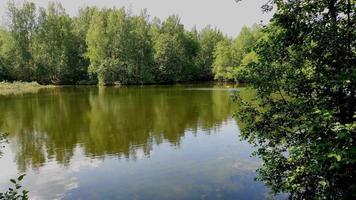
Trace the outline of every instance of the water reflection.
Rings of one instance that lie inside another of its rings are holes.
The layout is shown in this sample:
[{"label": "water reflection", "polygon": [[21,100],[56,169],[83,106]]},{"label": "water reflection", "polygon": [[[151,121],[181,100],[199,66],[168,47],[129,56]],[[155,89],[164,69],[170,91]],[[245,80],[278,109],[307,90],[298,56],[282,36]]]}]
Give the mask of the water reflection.
[{"label": "water reflection", "polygon": [[166,140],[177,147],[186,130],[192,130],[195,134],[198,128],[206,130],[219,126],[230,115],[231,107],[228,93],[223,94],[218,91],[206,91],[200,92],[183,90],[179,88],[151,88],[131,87],[129,88],[71,88],[55,89],[36,95],[29,95],[22,98],[8,98],[0,101],[0,126],[2,131],[11,133],[10,137],[14,139],[13,143],[16,148],[16,158],[19,168],[24,171],[29,167],[40,167],[49,159],[53,158],[60,163],[68,165],[77,144],[81,146],[87,156],[115,155],[128,158],[135,159],[138,149],[148,156],[154,143],[158,144]]},{"label": "water reflection", "polygon": [[51,89],[28,95],[0,97],[0,131],[10,133],[10,143],[5,150],[5,156],[0,160],[0,164],[7,163],[3,170],[7,176],[0,176],[0,186],[8,176],[17,172],[12,168],[28,173],[26,183],[37,182],[29,186],[33,198],[98,199],[118,198],[127,199],[214,199],[218,198],[231,199],[238,197],[259,198],[265,196],[265,189],[261,184],[253,182],[254,172],[259,162],[248,157],[251,151],[247,144],[238,141],[236,123],[231,117],[233,105],[230,100],[231,90],[217,86],[212,88],[206,86],[146,87],[108,88],[87,87]]}]

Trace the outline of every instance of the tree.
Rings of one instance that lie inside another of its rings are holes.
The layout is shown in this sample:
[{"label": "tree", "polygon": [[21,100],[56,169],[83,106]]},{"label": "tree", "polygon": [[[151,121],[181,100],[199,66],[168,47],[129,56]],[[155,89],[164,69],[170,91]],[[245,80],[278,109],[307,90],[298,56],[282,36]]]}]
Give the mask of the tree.
[{"label": "tree", "polygon": [[184,64],[184,49],[182,45],[178,40],[177,37],[172,36],[166,33],[161,34],[155,42],[154,48],[155,50],[154,58],[159,70],[160,75],[159,82],[170,83],[178,81],[182,79],[182,67]]},{"label": "tree", "polygon": [[213,67],[214,79],[221,80],[228,80],[232,78],[231,76],[228,77],[227,73],[232,70],[233,62],[234,59],[232,53],[232,41],[227,39],[219,42],[218,41],[214,54],[215,61],[214,59]]},{"label": "tree", "polygon": [[197,57],[196,55],[195,64],[196,64],[199,71],[198,77],[196,77],[200,80],[212,80],[213,78],[213,70],[214,56],[214,52],[218,43],[226,38],[224,36],[221,32],[221,31],[215,28],[214,29],[210,26],[207,26],[200,31],[198,35],[199,49]]},{"label": "tree", "polygon": [[17,79],[28,81],[34,80],[35,68],[33,59],[32,54],[33,47],[32,46],[33,36],[35,35],[36,27],[36,8],[35,4],[26,1],[20,6],[18,8],[13,0],[8,2],[8,9],[9,27],[11,34],[14,39],[15,45],[13,68],[14,73]]},{"label": "tree", "polygon": [[[214,77],[219,80],[237,80],[236,75],[240,74],[247,61],[251,61],[252,47],[260,36],[258,26],[250,28],[244,27],[239,37],[229,43],[228,52],[224,52],[224,42],[229,40],[220,31],[209,26],[199,32],[195,27],[191,31],[185,30],[178,15],[172,15],[162,22],[157,17],[150,21],[149,16],[144,9],[140,15],[134,15],[122,8],[100,9],[96,7],[86,7],[79,10],[79,16],[70,17],[60,3],[49,3],[48,8],[36,8],[35,4],[25,1],[21,4],[15,4],[14,0],[9,0],[8,15],[9,23],[0,33],[0,79],[10,81],[36,81],[42,84],[87,84],[99,82],[99,85],[169,83],[191,81],[205,81],[210,80]],[[248,59],[244,59],[244,55],[249,55]],[[229,53],[229,58],[224,57]],[[218,42],[222,42],[219,47]]]},{"label": "tree", "polygon": [[[79,12],[78,16],[73,18],[73,32],[76,38],[76,46],[78,53],[79,59],[79,61],[78,65],[82,72],[81,75],[82,80],[78,80],[77,84],[87,83],[86,84],[96,83],[96,77],[92,78],[94,79],[90,81],[89,80],[88,68],[90,64],[90,61],[86,54],[88,49],[87,43],[86,40],[92,17],[98,10],[96,7],[84,7],[86,8],[79,9]],[[82,82],[86,80],[90,82]]]},{"label": "tree", "polygon": [[153,82],[153,71],[152,67],[153,63],[152,43],[149,34],[150,26],[148,23],[148,15],[144,12],[139,16],[129,16],[123,8],[118,10],[115,9],[103,10],[97,12],[93,15],[90,27],[88,31],[87,39],[88,49],[88,55],[91,63],[90,72],[98,75],[99,83],[104,85],[117,83],[124,84],[140,84]]},{"label": "tree", "polygon": [[85,7],[79,9],[78,16],[77,16],[73,18],[74,28],[75,26],[74,31],[76,34],[80,39],[84,39],[84,44],[88,32],[93,15],[97,12],[98,12],[98,8],[96,7]]},{"label": "tree", "polygon": [[139,16],[135,16],[131,17],[130,21],[132,30],[130,33],[131,37],[130,38],[130,47],[127,47],[131,50],[128,53],[130,57],[130,61],[134,67],[131,73],[132,80],[130,82],[137,84],[150,83],[154,83],[154,73],[153,62],[154,64],[153,55],[153,44],[149,33],[150,29],[150,25],[148,21],[149,16],[144,9]]},{"label": "tree", "polygon": [[[355,4],[351,1],[341,1],[329,0],[327,1],[273,1],[278,8],[270,24],[263,30],[265,34],[254,49],[258,56],[258,60],[249,65],[245,77],[252,87],[256,89],[258,102],[249,103],[239,100],[239,110],[236,114],[245,125],[242,134],[243,138],[258,146],[256,154],[262,158],[263,164],[259,171],[259,179],[263,181],[276,193],[284,192],[289,194],[291,199],[356,199],[355,172],[356,152],[355,145],[356,137],[355,108],[356,102],[355,89],[356,85],[355,50]],[[269,10],[272,5],[267,5],[262,8]]]},{"label": "tree", "polygon": [[[251,28],[243,27],[239,35],[233,41],[218,43],[217,47],[214,54],[215,56],[213,71],[215,75],[215,79],[219,80],[232,81],[243,81],[240,75],[242,74],[246,65],[253,60],[256,59],[256,55],[253,51],[253,47],[262,35],[259,25],[253,25]],[[246,58],[244,57],[249,56]]]},{"label": "tree", "polygon": [[13,37],[12,37],[10,32],[4,29],[0,29],[0,81],[5,80],[10,80],[14,79],[15,74],[13,73],[13,69],[10,67],[14,61],[13,60],[13,56],[15,52],[15,45]]},{"label": "tree", "polygon": [[190,31],[185,31],[183,37],[183,46],[185,53],[185,57],[182,72],[182,76],[183,76],[182,80],[186,81],[190,81],[199,80],[199,76],[201,72],[199,68],[196,64],[195,61],[199,51],[198,31],[194,28]]},{"label": "tree", "polygon": [[[158,71],[159,75],[158,74],[159,79],[158,82],[170,83],[178,81],[183,81],[185,78],[185,74],[183,73],[187,67],[187,58],[185,46],[185,39],[184,26],[180,23],[179,16],[174,15],[167,18],[159,27],[158,34],[154,36],[154,59],[157,66]],[[155,25],[154,28],[158,28]]]},{"label": "tree", "polygon": [[37,80],[42,83],[75,84],[77,80],[81,80],[85,78],[86,70],[82,63],[83,58],[78,48],[80,40],[76,36],[73,31],[73,21],[66,13],[61,4],[50,3],[47,11],[41,7],[38,22],[38,29],[35,38],[33,55],[37,68]]},{"label": "tree", "polygon": [[109,41],[106,35],[107,34],[105,29],[106,27],[106,17],[104,12],[94,12],[93,16],[92,16],[89,29],[87,33],[87,37],[86,41],[88,46],[87,55],[90,60],[90,65],[88,70],[91,75],[97,75],[98,80],[100,85],[106,84],[107,74],[107,70],[103,63],[107,54],[107,46]]}]

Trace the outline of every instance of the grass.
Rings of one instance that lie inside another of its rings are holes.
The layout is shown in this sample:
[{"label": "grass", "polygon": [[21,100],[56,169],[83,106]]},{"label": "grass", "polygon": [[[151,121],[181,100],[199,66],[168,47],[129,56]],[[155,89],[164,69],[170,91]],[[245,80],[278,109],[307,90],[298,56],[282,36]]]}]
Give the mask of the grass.
[{"label": "grass", "polygon": [[35,93],[44,88],[52,88],[56,86],[50,85],[41,85],[36,82],[25,82],[17,81],[15,82],[0,82],[0,95],[15,95],[29,93]]}]

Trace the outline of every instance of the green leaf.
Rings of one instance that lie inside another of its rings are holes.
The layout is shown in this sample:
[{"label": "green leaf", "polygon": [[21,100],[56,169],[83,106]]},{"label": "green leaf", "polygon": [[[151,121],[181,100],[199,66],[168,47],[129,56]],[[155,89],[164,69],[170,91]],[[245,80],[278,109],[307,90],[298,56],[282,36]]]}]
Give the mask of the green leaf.
[{"label": "green leaf", "polygon": [[329,158],[333,158],[332,157],[336,159],[338,162],[341,161],[341,155],[335,154],[336,153],[332,153],[328,155]]},{"label": "green leaf", "polygon": [[26,175],[27,174],[22,174],[24,175],[20,175],[18,178],[18,181],[21,181]]},{"label": "green leaf", "polygon": [[327,182],[323,180],[324,181],[320,181],[319,180],[320,186],[321,184],[324,189],[327,184]]}]

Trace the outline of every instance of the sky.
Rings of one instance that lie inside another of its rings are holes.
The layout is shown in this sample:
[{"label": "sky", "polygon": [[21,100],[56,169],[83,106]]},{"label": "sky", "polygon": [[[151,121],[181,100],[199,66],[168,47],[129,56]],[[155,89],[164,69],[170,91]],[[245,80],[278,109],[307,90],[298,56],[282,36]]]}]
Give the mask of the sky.
[{"label": "sky", "polygon": [[[273,13],[264,14],[261,10],[261,5],[267,1],[265,0],[246,0],[236,3],[235,0],[56,0],[56,2],[60,2],[70,15],[76,15],[78,12],[78,8],[86,6],[111,7],[120,7],[124,6],[131,9],[133,13],[138,14],[143,9],[147,9],[148,13],[152,17],[156,16],[162,20],[173,14],[177,14],[181,17],[181,22],[185,25],[186,29],[190,29],[195,26],[200,30],[202,28],[208,25],[219,28],[221,31],[230,36],[236,36],[244,25],[249,26],[262,21],[265,25],[271,17]],[[7,0],[0,0],[0,16],[3,17],[6,15],[6,10]],[[36,3],[36,5],[43,7],[47,7],[48,3],[54,0],[28,0]],[[21,2],[24,0],[15,0],[15,2]]]}]

